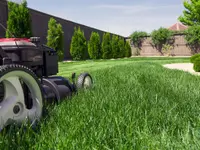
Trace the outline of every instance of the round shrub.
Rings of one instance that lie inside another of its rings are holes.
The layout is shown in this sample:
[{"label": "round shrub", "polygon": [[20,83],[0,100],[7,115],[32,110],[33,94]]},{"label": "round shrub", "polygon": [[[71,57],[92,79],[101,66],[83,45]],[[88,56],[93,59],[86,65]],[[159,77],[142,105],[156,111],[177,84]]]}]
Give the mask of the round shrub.
[{"label": "round shrub", "polygon": [[196,54],[190,57],[190,62],[193,63],[194,63],[194,61],[198,58],[200,58],[200,53],[198,54]]},{"label": "round shrub", "polygon": [[195,59],[194,63],[193,68],[196,72],[200,72],[200,57],[199,57]]}]

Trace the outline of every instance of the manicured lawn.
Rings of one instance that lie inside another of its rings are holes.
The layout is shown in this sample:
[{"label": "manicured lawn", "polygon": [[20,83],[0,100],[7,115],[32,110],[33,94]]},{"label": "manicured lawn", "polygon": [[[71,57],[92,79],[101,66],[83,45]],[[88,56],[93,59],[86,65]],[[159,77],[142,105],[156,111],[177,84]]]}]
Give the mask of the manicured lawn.
[{"label": "manicured lawn", "polygon": [[60,64],[60,74],[68,78],[73,71],[79,73],[85,71],[89,71],[93,76],[95,83],[95,87],[91,90],[86,92],[82,92],[70,100],[67,100],[51,109],[49,116],[42,122],[40,128],[35,132],[31,130],[15,132],[15,130],[10,130],[7,134],[3,132],[0,136],[0,149],[33,149],[78,149],[83,150],[88,149],[92,150],[115,149],[140,149],[138,150],[147,149],[189,149],[200,149],[200,83],[200,77],[182,71],[174,70],[170,70],[162,67],[161,64],[179,62],[189,62],[189,58],[131,58],[131,59],[99,61],[92,61],[68,63],[64,63]]},{"label": "manicured lawn", "polygon": [[71,77],[71,73],[74,72],[78,73],[78,74],[85,71],[92,72],[98,70],[102,70],[106,68],[110,68],[114,66],[125,65],[131,64],[137,62],[152,62],[162,64],[172,63],[185,62],[189,62],[189,58],[174,58],[168,57],[170,58],[164,57],[143,57],[137,57],[135,58],[124,59],[114,60],[99,60],[93,61],[87,60],[89,61],[73,62],[68,62],[60,63],[59,74],[59,75],[67,77]]}]

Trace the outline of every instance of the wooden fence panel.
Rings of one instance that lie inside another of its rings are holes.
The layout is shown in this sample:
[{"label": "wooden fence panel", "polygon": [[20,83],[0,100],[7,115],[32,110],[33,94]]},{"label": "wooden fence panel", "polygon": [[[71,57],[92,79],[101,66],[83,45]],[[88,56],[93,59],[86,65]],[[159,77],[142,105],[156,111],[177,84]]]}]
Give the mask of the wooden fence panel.
[{"label": "wooden fence panel", "polygon": [[[173,48],[171,52],[174,56],[190,56],[192,55],[192,51],[189,46],[188,47],[185,38],[184,40],[184,35],[176,35],[174,36],[175,42],[174,40]],[[147,37],[142,43],[142,44],[140,52],[140,56],[162,56],[162,53],[151,44],[152,43],[151,38],[152,37]],[[132,50],[132,54],[133,56],[137,54],[136,53],[137,49],[132,45],[131,44]]]}]

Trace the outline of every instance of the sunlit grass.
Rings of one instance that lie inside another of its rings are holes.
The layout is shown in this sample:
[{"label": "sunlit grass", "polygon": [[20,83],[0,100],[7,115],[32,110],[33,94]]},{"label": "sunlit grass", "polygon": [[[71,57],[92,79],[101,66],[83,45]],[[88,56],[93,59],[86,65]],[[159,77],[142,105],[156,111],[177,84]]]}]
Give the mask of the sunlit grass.
[{"label": "sunlit grass", "polygon": [[200,77],[192,75],[183,71],[171,70],[162,67],[160,64],[176,62],[190,62],[187,59],[145,59],[134,59],[107,61],[95,61],[93,62],[89,61],[81,63],[83,65],[76,65],[80,62],[72,63],[68,63],[60,64],[61,75],[62,74],[68,77],[73,72],[89,71],[92,75],[95,82],[94,88],[91,91],[81,92],[70,100],[65,101],[51,109],[49,116],[44,121],[40,123],[40,128],[35,131],[30,130],[20,130],[18,134],[14,129],[7,133],[2,133],[0,137],[0,149],[80,149],[96,149],[100,150],[107,149],[140,149],[162,149],[200,149],[200,102],[199,98],[200,92]]}]

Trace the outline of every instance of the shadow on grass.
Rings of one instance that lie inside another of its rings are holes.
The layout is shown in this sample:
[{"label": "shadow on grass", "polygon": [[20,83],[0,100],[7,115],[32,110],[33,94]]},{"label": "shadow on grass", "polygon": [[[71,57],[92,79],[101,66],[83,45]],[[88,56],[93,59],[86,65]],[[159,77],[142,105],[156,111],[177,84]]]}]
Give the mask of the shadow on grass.
[{"label": "shadow on grass", "polygon": [[22,123],[22,125],[13,124],[5,127],[5,128],[0,131],[0,149],[34,149],[34,147],[33,147],[37,142],[37,141],[41,134],[41,128],[46,125],[50,118],[50,110],[51,110],[53,106],[51,105],[47,108],[49,109],[45,109],[44,113],[41,119],[35,123],[34,124],[34,125],[29,121]]}]

